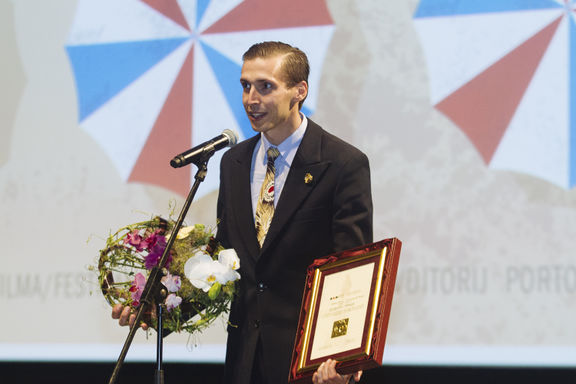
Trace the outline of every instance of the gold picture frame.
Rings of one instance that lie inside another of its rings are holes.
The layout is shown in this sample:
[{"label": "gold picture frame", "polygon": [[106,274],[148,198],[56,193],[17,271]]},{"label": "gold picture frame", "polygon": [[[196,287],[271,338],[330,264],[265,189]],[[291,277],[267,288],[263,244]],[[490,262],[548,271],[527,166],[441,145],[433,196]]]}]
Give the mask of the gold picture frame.
[{"label": "gold picture frame", "polygon": [[321,363],[329,359],[337,360],[337,371],[342,374],[346,374],[375,367],[381,365],[401,246],[401,241],[395,238],[385,240],[341,252],[316,260],[308,269],[306,282],[293,354],[289,380],[293,383],[311,382],[311,377]]}]

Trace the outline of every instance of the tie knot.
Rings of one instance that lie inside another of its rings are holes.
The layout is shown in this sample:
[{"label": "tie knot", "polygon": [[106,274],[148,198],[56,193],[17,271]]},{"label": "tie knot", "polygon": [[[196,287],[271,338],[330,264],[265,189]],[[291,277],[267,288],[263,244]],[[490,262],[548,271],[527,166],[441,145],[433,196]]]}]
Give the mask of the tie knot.
[{"label": "tie knot", "polygon": [[275,147],[269,147],[269,149],[267,151],[268,161],[275,161],[275,160],[280,154],[279,150]]}]

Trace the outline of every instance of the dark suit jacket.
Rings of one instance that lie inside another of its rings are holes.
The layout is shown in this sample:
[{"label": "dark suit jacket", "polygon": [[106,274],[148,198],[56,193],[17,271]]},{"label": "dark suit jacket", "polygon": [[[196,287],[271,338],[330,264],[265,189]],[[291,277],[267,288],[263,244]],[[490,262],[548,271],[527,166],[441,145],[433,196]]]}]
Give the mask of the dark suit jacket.
[{"label": "dark suit jacket", "polygon": [[[241,276],[239,294],[232,304],[228,330],[225,384],[249,383],[259,337],[263,351],[265,372],[268,383],[279,384],[287,382],[291,357],[307,269],[314,259],[335,252],[372,242],[372,206],[368,158],[357,149],[323,130],[320,126],[309,120],[307,130],[297,151],[275,211],[274,217],[261,251],[257,241],[251,201],[250,176],[252,154],[260,135],[248,139],[227,151],[221,161],[221,178],[218,202],[218,238],[226,248],[234,248],[239,255]],[[311,182],[304,183],[307,172],[313,177]]]}]

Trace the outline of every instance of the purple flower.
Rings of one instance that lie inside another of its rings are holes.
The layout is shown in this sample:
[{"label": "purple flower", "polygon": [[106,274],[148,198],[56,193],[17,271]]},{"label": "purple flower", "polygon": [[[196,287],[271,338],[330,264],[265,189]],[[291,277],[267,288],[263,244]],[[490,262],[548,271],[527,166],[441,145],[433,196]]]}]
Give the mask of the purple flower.
[{"label": "purple flower", "polygon": [[142,243],[143,239],[140,235],[138,230],[135,230],[131,232],[127,234],[127,235],[124,239],[124,243],[132,245],[136,250],[140,252],[145,249],[145,247]]},{"label": "purple flower", "polygon": [[144,260],[146,269],[150,270],[155,267],[158,263],[162,255],[162,252],[150,252],[149,254],[145,256]]},{"label": "purple flower", "polygon": [[176,292],[180,289],[181,285],[181,280],[180,276],[175,275],[171,275],[169,272],[167,275],[161,278],[161,281],[163,285],[167,288],[168,292]]},{"label": "purple flower", "polygon": [[[144,257],[145,267],[146,269],[150,270],[157,266],[162,256],[164,249],[164,247],[161,248],[159,247],[154,249],[154,250]],[[169,268],[170,264],[172,260],[172,256],[173,255],[169,254],[165,265],[166,268]]]},{"label": "purple flower", "polygon": [[176,296],[173,292],[166,297],[165,304],[168,311],[170,311],[180,305],[182,301],[182,297]]},{"label": "purple flower", "polygon": [[[147,244],[146,248],[148,249],[149,253],[144,257],[145,265],[146,269],[150,270],[151,269],[158,265],[159,260],[160,260],[166,246],[166,240],[164,236],[160,235],[159,236],[156,232],[147,238],[142,242]],[[172,259],[171,255],[169,255],[165,267],[168,268]]]},{"label": "purple flower", "polygon": [[166,240],[164,236],[160,234],[161,230],[157,229],[151,234],[145,238],[142,242],[142,246],[149,251],[151,251],[158,245],[162,243],[165,245],[166,244]]},{"label": "purple flower", "polygon": [[133,301],[133,306],[136,307],[140,304],[141,295],[142,295],[146,282],[146,277],[141,273],[137,273],[133,282],[132,281],[132,285],[129,290],[131,292],[131,296]]}]

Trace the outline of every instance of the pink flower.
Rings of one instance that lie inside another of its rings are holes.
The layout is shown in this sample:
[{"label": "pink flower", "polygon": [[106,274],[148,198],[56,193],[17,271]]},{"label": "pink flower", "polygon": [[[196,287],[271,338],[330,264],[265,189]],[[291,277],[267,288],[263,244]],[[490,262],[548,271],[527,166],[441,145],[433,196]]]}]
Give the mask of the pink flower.
[{"label": "pink flower", "polygon": [[142,242],[142,246],[149,251],[150,251],[154,248],[161,243],[166,244],[166,240],[164,236],[160,234],[161,230],[157,229],[151,234],[145,238]]},{"label": "pink flower", "polygon": [[145,246],[143,246],[142,241],[143,240],[141,236],[140,235],[138,230],[135,230],[130,233],[128,233],[126,237],[124,239],[124,243],[132,245],[136,250],[140,252],[145,249]]},{"label": "pink flower", "polygon": [[168,311],[170,311],[180,305],[182,301],[182,297],[176,296],[173,292],[166,297],[165,304]]},{"label": "pink flower", "polygon": [[180,289],[181,285],[181,280],[180,276],[175,275],[171,275],[169,272],[167,275],[161,278],[161,281],[164,286],[168,289],[168,292],[176,292]]},{"label": "pink flower", "polygon": [[155,267],[158,263],[162,255],[162,252],[150,252],[149,254],[145,256],[144,260],[146,269],[150,270],[151,269]]},{"label": "pink flower", "polygon": [[[145,264],[146,269],[150,270],[151,269],[158,265],[158,263],[161,258],[163,253],[166,246],[166,240],[164,236],[160,235],[156,231],[142,242],[147,245],[146,246],[149,252],[144,258]],[[170,254],[166,263],[165,267],[169,267],[172,258]]]},{"label": "pink flower", "polygon": [[[156,266],[157,266],[162,256],[164,249],[164,247],[160,248],[160,247],[154,249],[151,253],[144,257],[145,265],[146,269],[150,270]],[[165,267],[168,269],[172,260],[172,256],[173,255],[169,254],[166,263]]]},{"label": "pink flower", "polygon": [[137,273],[133,282],[132,281],[132,286],[130,288],[131,296],[133,301],[132,305],[135,307],[139,306],[141,297],[142,294],[146,283],[146,277],[141,273]]}]

